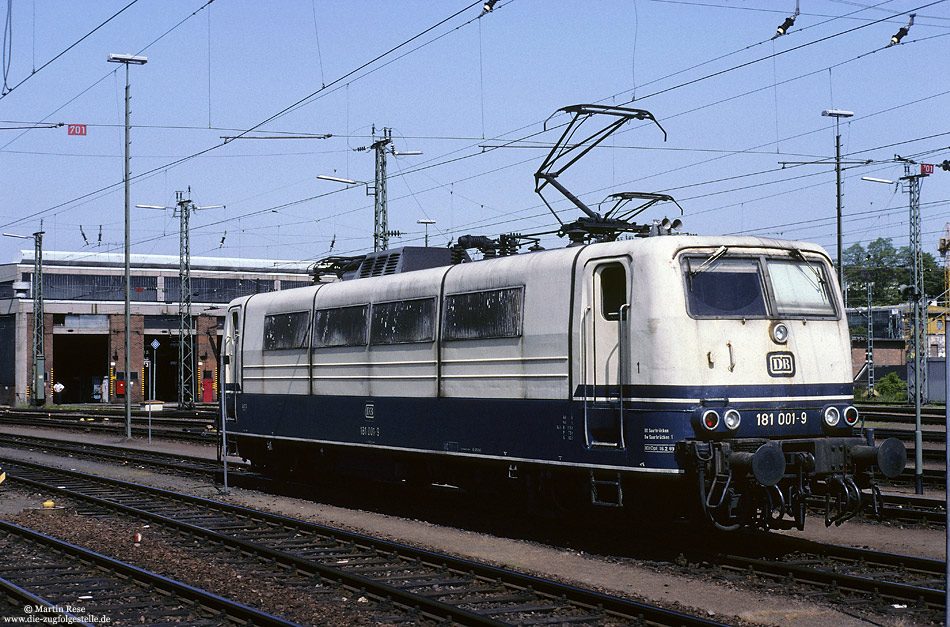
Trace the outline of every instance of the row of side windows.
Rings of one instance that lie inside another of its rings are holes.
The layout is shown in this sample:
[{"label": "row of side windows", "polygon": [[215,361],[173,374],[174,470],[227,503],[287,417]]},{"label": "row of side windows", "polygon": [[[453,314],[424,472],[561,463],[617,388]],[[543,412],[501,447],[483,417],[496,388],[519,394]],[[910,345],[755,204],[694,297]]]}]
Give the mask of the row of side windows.
[{"label": "row of side windows", "polygon": [[[421,298],[368,305],[359,305],[315,310],[313,318],[313,347],[320,348],[377,345],[387,345],[434,341],[436,326],[436,298]],[[521,337],[522,333],[523,303],[524,287],[514,287],[450,295],[446,296],[443,305],[442,339],[447,341]],[[310,311],[272,314],[264,317],[263,350],[300,349],[308,347],[308,332],[310,328]]]}]

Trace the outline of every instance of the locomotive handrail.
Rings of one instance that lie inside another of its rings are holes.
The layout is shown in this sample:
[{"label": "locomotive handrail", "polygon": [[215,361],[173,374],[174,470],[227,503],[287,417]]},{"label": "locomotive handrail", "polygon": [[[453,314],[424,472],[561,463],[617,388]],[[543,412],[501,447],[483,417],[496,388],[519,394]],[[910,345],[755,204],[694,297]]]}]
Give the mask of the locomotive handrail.
[{"label": "locomotive handrail", "polygon": [[590,447],[590,443],[588,426],[588,400],[587,359],[588,333],[587,331],[588,315],[591,311],[591,306],[587,305],[582,313],[581,324],[581,377],[583,385],[582,391],[583,401],[584,423],[585,446]]},{"label": "locomotive handrail", "polygon": [[624,392],[623,394],[625,369],[624,365],[625,355],[624,351],[625,329],[624,322],[626,318],[626,314],[630,309],[630,303],[625,303],[620,306],[618,313],[618,386],[619,418],[620,422],[619,427],[620,439],[619,444],[621,449],[625,449],[624,410]]}]

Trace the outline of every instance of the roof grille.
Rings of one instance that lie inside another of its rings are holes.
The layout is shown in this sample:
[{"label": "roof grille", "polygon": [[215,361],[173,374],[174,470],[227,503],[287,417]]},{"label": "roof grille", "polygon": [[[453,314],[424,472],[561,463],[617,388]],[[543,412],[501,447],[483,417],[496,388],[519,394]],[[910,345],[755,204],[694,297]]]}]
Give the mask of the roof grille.
[{"label": "roof grille", "polygon": [[375,252],[367,254],[360,264],[359,269],[351,275],[343,274],[344,280],[355,278],[364,278],[403,273],[415,270],[452,265],[451,249],[443,248],[411,247],[401,248]]},{"label": "roof grille", "polygon": [[361,265],[358,274],[359,278],[372,277],[391,274],[395,274],[399,266],[399,262],[401,257],[401,249],[394,251],[383,251],[373,256],[367,256]]}]

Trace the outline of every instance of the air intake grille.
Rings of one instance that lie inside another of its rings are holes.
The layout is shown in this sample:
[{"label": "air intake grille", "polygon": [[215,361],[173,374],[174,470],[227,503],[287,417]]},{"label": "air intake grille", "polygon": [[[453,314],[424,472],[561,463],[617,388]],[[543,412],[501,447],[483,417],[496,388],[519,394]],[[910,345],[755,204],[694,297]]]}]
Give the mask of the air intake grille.
[{"label": "air intake grille", "polygon": [[360,268],[359,274],[359,278],[373,277],[392,274],[396,274],[401,255],[401,251],[394,251],[390,253],[383,253],[373,257],[367,257],[363,262]]}]

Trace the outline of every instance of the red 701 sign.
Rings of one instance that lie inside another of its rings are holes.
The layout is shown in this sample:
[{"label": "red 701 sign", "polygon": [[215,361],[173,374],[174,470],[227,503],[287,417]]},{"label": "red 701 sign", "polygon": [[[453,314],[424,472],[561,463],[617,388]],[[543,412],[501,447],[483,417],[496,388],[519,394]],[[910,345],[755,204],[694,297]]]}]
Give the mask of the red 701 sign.
[{"label": "red 701 sign", "polygon": [[83,136],[87,135],[87,126],[84,124],[68,124],[68,135],[79,135]]}]

